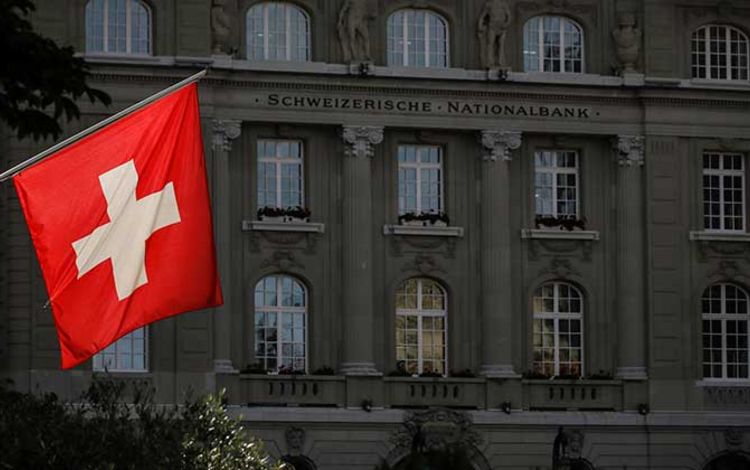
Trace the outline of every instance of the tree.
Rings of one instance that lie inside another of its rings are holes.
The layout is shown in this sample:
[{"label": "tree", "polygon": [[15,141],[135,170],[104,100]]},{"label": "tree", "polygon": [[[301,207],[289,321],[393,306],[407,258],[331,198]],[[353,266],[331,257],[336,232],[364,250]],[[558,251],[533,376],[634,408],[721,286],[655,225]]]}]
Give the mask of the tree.
[{"label": "tree", "polygon": [[78,403],[62,403],[53,393],[39,396],[10,391],[0,386],[0,440],[3,450],[0,454],[0,469],[12,468],[98,470],[149,470],[153,469],[196,470],[291,470],[282,464],[274,461],[266,454],[260,442],[245,435],[239,421],[228,416],[222,405],[222,396],[209,395],[199,400],[188,400],[183,407],[154,405],[153,390],[134,388],[131,404],[124,401],[125,385],[105,379],[95,380]]},{"label": "tree", "polygon": [[90,74],[83,59],[76,57],[73,47],[60,47],[52,40],[36,33],[26,17],[36,9],[31,0],[0,0],[0,49],[3,53],[3,58],[0,62],[0,117],[11,129],[15,130],[19,139],[30,135],[36,140],[50,136],[57,138],[62,130],[58,121],[64,116],[67,121],[81,117],[75,101],[84,96],[94,103],[98,101],[107,105],[112,101],[106,93],[88,86],[86,82]]}]

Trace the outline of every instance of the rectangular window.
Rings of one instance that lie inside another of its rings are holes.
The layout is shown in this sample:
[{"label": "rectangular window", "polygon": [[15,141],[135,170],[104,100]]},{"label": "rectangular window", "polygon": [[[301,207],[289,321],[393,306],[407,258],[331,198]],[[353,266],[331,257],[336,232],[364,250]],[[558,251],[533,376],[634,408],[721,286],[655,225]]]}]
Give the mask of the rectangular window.
[{"label": "rectangular window", "polygon": [[745,231],[744,186],[744,156],[736,153],[708,152],[703,154],[703,201],[704,229],[715,231]]},{"label": "rectangular window", "polygon": [[125,372],[148,372],[148,340],[148,327],[142,327],[131,332],[118,340],[97,354],[93,358],[93,371]]},{"label": "rectangular window", "polygon": [[399,215],[410,213],[437,213],[443,211],[442,149],[438,146],[414,145],[399,145],[398,150],[398,177]]},{"label": "rectangular window", "polygon": [[562,150],[544,150],[535,153],[535,210],[536,216],[545,217],[565,217],[575,219],[579,218],[578,171],[578,156],[576,151]]},{"label": "rectangular window", "polygon": [[264,207],[293,208],[297,206],[304,207],[303,149],[302,141],[296,140],[281,140],[259,139],[257,143],[257,205],[259,209]]}]

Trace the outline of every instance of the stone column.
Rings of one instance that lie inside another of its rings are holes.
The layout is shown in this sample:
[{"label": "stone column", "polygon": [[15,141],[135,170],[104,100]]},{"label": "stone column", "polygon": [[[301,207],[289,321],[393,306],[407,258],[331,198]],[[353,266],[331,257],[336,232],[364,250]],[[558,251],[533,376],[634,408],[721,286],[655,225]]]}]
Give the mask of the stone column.
[{"label": "stone column", "polygon": [[214,371],[218,373],[230,373],[235,371],[231,358],[231,322],[232,300],[230,272],[231,259],[231,246],[230,187],[230,171],[229,158],[233,140],[239,137],[241,130],[241,122],[236,120],[214,120],[213,125],[213,137],[212,142],[214,178],[212,190],[213,196],[212,207],[217,261],[223,294],[224,304],[214,309],[213,322],[213,337]]},{"label": "stone column", "polygon": [[344,342],[343,359],[340,369],[344,375],[369,375],[378,373],[374,366],[373,329],[372,212],[371,189],[371,159],[374,153],[373,146],[383,141],[383,128],[370,126],[345,126],[341,132],[346,148],[343,164],[343,214],[342,237],[343,256],[342,265],[342,281],[343,299],[342,306]]},{"label": "stone column", "polygon": [[619,135],[613,141],[613,146],[618,165],[617,188],[617,289],[618,360],[615,375],[620,378],[631,380],[643,380],[647,378],[646,370],[645,347],[647,343],[645,323],[645,283],[644,222],[645,218],[643,173],[644,155],[644,136]]},{"label": "stone column", "polygon": [[484,148],[481,179],[481,236],[482,364],[480,372],[484,376],[501,378],[518,377],[513,368],[512,361],[511,341],[512,335],[511,274],[510,191],[509,166],[512,159],[511,151],[519,148],[521,144],[521,133],[513,131],[497,131],[487,130],[481,132],[481,143]]}]

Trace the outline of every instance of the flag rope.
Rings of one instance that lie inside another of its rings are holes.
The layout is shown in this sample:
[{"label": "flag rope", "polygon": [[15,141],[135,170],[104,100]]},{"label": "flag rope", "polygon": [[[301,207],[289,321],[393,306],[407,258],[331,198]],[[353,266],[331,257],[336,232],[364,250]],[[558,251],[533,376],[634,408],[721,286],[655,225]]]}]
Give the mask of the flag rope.
[{"label": "flag rope", "polygon": [[63,148],[125,116],[187,85],[200,79],[206,75],[208,68],[197,73],[155,94],[150,96],[135,104],[109,117],[37,154],[5,171],[0,174],[0,182],[3,182],[13,177],[25,169],[37,163]]}]

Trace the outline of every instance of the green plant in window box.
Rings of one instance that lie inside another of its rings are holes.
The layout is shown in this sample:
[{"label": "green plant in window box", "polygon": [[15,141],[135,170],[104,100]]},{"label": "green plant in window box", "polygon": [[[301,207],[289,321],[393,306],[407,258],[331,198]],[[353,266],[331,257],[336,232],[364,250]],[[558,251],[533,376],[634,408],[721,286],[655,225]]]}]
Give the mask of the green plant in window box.
[{"label": "green plant in window box", "polygon": [[580,374],[561,374],[553,377],[554,380],[579,380],[582,378]]},{"label": "green plant in window box", "polygon": [[586,230],[587,219],[584,217],[580,219],[573,216],[564,215],[558,216],[545,216],[537,215],[535,218],[535,228],[539,229],[541,226],[549,228],[557,227],[561,230],[573,231],[575,229],[582,230]]},{"label": "green plant in window box", "polygon": [[552,378],[552,376],[542,372],[534,370],[526,370],[522,375],[522,379],[537,380],[548,380]]},{"label": "green plant in window box", "polygon": [[307,208],[299,206],[283,208],[281,207],[266,206],[257,210],[257,216],[258,220],[265,221],[294,222],[309,222],[311,211]]},{"label": "green plant in window box", "polygon": [[295,370],[293,366],[281,366],[278,371],[278,375],[305,375],[305,370],[296,369]]},{"label": "green plant in window box", "polygon": [[586,379],[591,380],[612,380],[613,376],[611,372],[608,372],[603,370],[599,370],[598,372],[590,374],[586,377]]},{"label": "green plant in window box", "polygon": [[419,374],[419,377],[427,377],[436,378],[443,377],[443,374],[440,373],[435,371],[429,371],[429,370],[423,372]]},{"label": "green plant in window box", "polygon": [[398,220],[400,225],[411,225],[434,226],[447,226],[450,224],[450,220],[446,213],[441,211],[442,212],[429,211],[431,212],[423,212],[417,213],[413,212],[409,212],[399,215]]},{"label": "green plant in window box", "polygon": [[331,376],[335,375],[335,371],[333,368],[326,365],[324,365],[312,371],[311,375],[324,376]]},{"label": "green plant in window box", "polygon": [[240,372],[242,374],[259,374],[266,375],[269,371],[260,363],[255,363],[253,364],[249,364],[243,368]]},{"label": "green plant in window box", "polygon": [[474,372],[467,368],[468,369],[459,370],[457,371],[451,370],[449,374],[450,377],[461,378],[476,378],[476,374]]}]

